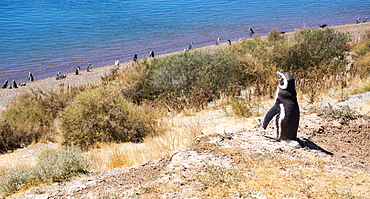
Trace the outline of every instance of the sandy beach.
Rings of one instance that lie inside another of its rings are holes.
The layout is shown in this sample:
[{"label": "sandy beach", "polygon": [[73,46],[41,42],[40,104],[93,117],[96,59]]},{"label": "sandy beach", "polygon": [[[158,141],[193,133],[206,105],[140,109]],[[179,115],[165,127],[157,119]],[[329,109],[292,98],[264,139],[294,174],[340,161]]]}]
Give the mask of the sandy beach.
[{"label": "sandy beach", "polygon": [[[16,89],[0,89],[0,110],[4,110],[8,104],[18,96],[26,92],[39,89],[45,91],[53,90],[81,85],[89,85],[94,84],[100,81],[102,76],[109,74],[116,66],[112,62],[112,65],[101,67],[96,68],[92,68],[92,72],[87,72],[85,68],[81,69],[80,74],[76,75],[73,73],[66,74],[66,79],[56,80],[56,76],[31,82],[27,82],[26,86],[21,86]],[[342,32],[350,32],[353,36],[353,42],[357,42],[361,41],[364,36],[366,36],[366,32],[370,32],[370,22],[365,23],[355,24],[349,24],[337,26],[329,27]],[[196,48],[193,50],[213,50],[217,48],[221,48],[228,45],[228,42],[224,41],[218,45],[212,45]],[[132,61],[120,63],[120,67],[125,67],[131,65]],[[175,52],[156,56],[157,57],[164,57],[173,54],[181,52],[180,50],[179,52]],[[289,32],[284,35],[288,36],[293,34],[295,32]],[[239,42],[238,40],[236,41],[232,41],[233,44]],[[22,83],[21,81],[16,83]]]}]

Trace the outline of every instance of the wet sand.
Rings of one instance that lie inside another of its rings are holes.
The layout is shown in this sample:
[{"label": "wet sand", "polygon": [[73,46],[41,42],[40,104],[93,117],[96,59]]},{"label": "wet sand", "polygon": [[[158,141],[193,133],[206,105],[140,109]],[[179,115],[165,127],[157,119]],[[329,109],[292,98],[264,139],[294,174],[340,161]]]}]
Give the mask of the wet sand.
[{"label": "wet sand", "polygon": [[[56,80],[56,76],[48,78],[34,81],[35,82],[26,82],[26,86],[21,86],[16,89],[0,89],[0,110],[4,110],[8,104],[18,96],[26,92],[29,92],[33,90],[41,90],[45,91],[54,90],[62,88],[66,88],[81,85],[88,85],[95,84],[101,81],[101,77],[109,74],[116,67],[112,62],[112,65],[96,68],[92,68],[91,72],[87,72],[86,69],[81,69],[80,74],[76,75],[72,73],[67,74],[66,79]],[[370,22],[365,23],[355,24],[349,24],[337,26],[329,27],[342,32],[350,32],[353,37],[353,42],[359,42],[365,37],[367,32],[370,33]],[[229,45],[227,41],[223,41],[218,45],[212,45],[196,48],[194,50],[210,51],[215,49],[224,47]],[[131,65],[132,61],[120,63],[120,67],[125,67]],[[163,57],[174,54],[183,52],[182,51],[175,52],[156,56],[157,57]],[[288,37],[292,35],[295,32],[289,32],[284,35]],[[241,41],[232,41],[232,44],[234,44]],[[18,84],[23,82],[17,82]]]}]

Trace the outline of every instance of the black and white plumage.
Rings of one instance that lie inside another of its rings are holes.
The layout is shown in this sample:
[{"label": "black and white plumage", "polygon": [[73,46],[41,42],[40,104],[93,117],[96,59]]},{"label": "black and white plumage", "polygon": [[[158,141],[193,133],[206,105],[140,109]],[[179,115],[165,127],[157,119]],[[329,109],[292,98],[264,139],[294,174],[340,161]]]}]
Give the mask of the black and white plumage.
[{"label": "black and white plumage", "polygon": [[134,54],[133,61],[136,62],[138,58],[138,55],[136,54]]},{"label": "black and white plumage", "polygon": [[365,17],[363,21],[363,23],[366,23],[368,19],[368,17]]},{"label": "black and white plumage", "polygon": [[33,74],[30,72],[29,73],[29,78],[28,76],[29,81],[33,82],[34,80]]},{"label": "black and white plumage", "polygon": [[360,17],[359,16],[356,22],[358,24],[359,24],[361,20],[360,21]]},{"label": "black and white plumage", "polygon": [[116,60],[115,63],[116,66],[119,67],[119,62],[120,64],[119,60]]},{"label": "black and white plumage", "polygon": [[263,123],[263,128],[266,129],[270,121],[275,117],[275,131],[276,135],[275,139],[280,140],[289,141],[297,139],[297,132],[299,123],[300,113],[296,95],[295,82],[294,78],[288,73],[284,73],[276,72],[276,73],[279,78],[279,84],[277,88],[276,98],[274,104],[267,113],[264,118]]},{"label": "black and white plumage", "polygon": [[328,26],[327,24],[323,24],[318,27],[324,28]]},{"label": "black and white plumage", "polygon": [[8,87],[8,80],[6,80],[3,85],[2,88],[4,89]]},{"label": "black and white plumage", "polygon": [[216,45],[218,45],[221,39],[219,37],[216,41]]},{"label": "black and white plumage", "polygon": [[88,63],[87,70],[87,72],[91,72],[91,67],[92,69],[91,64],[92,63]]},{"label": "black and white plumage", "polygon": [[155,55],[154,56],[154,51],[150,51],[150,57],[154,57]]},{"label": "black and white plumage", "polygon": [[80,67],[76,67],[75,74],[75,75],[79,75]]},{"label": "black and white plumage", "polygon": [[17,84],[15,80],[12,80],[12,88],[18,88]]}]

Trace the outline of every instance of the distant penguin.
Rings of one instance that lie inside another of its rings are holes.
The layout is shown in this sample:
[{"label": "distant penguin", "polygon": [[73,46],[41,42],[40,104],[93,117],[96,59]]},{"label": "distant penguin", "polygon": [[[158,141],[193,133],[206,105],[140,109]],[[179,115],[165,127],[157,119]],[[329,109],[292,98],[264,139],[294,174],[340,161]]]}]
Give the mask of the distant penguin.
[{"label": "distant penguin", "polygon": [[16,84],[15,80],[12,80],[12,88],[18,88],[17,83]]},{"label": "distant penguin", "polygon": [[75,74],[75,75],[79,75],[80,67],[76,67]]},{"label": "distant penguin", "polygon": [[368,17],[365,17],[363,21],[363,23],[366,23],[368,19]]},{"label": "distant penguin", "polygon": [[154,51],[150,51],[149,56],[150,57],[154,57]]},{"label": "distant penguin", "polygon": [[8,87],[8,80],[6,80],[3,85],[2,88],[4,89]]},{"label": "distant penguin", "polygon": [[[295,83],[294,78],[288,73],[284,73],[276,72],[279,79],[279,84],[277,88],[275,103],[270,109],[265,116],[263,122],[263,128],[266,129],[269,123],[275,115],[275,129],[276,137],[273,139],[287,141],[289,142],[297,139],[297,133],[299,122],[300,117],[299,106],[297,100],[296,94]],[[297,141],[297,145],[299,145]]]},{"label": "distant penguin", "polygon": [[193,42],[192,41],[189,45],[188,50],[191,50],[193,46]]},{"label": "distant penguin", "polygon": [[251,38],[255,32],[254,31],[250,26],[249,31],[250,29],[250,33],[249,37]]},{"label": "distant penguin", "polygon": [[34,78],[31,72],[29,72],[29,79],[28,77],[29,81],[33,82],[34,80]]},{"label": "distant penguin", "polygon": [[359,16],[356,22],[358,25],[360,22],[360,18]]},{"label": "distant penguin", "polygon": [[136,62],[138,58],[138,55],[136,54],[134,54],[133,61]]},{"label": "distant penguin", "polygon": [[231,45],[231,41],[232,40],[228,39],[227,40],[229,44],[230,45]]},{"label": "distant penguin", "polygon": [[220,39],[219,37],[216,41],[216,45],[218,45],[220,41]]},{"label": "distant penguin", "polygon": [[324,28],[328,26],[327,24],[323,24],[318,27]]},{"label": "distant penguin", "polygon": [[116,66],[119,66],[119,60],[116,60],[115,63]]},{"label": "distant penguin", "polygon": [[87,70],[87,72],[91,72],[91,63],[88,63]]}]

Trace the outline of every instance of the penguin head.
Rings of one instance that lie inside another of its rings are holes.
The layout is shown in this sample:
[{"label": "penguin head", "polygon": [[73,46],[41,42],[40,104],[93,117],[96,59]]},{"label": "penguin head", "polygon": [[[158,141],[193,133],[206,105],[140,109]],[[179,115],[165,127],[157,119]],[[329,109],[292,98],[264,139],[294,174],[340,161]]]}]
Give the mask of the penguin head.
[{"label": "penguin head", "polygon": [[279,84],[278,86],[280,89],[287,90],[295,91],[294,78],[288,73],[282,73],[277,71],[276,73],[279,79]]}]

